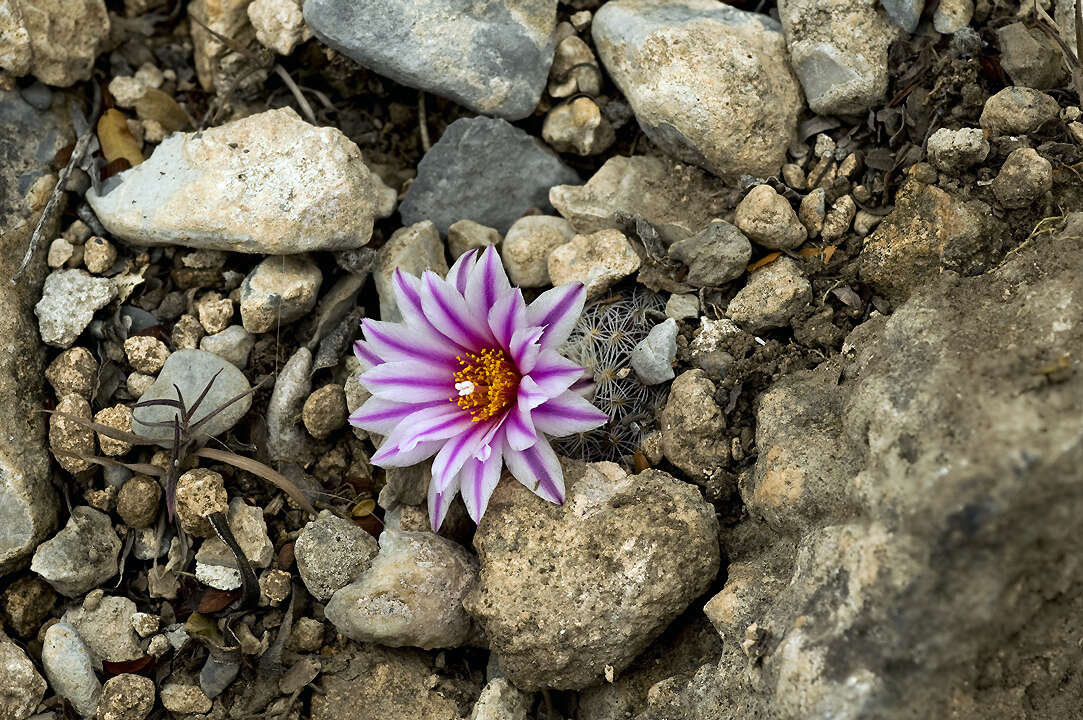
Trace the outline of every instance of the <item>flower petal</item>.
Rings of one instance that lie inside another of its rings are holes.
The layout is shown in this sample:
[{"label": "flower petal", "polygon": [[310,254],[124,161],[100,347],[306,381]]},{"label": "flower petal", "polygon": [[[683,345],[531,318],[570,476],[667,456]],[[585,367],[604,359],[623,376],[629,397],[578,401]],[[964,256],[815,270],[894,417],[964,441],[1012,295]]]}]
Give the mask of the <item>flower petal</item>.
[{"label": "flower petal", "polygon": [[427,403],[440,400],[446,400],[455,395],[453,377],[450,373],[436,373],[431,365],[418,361],[400,361],[380,364],[364,372],[360,377],[361,384],[375,396],[404,403]]},{"label": "flower petal", "polygon": [[510,352],[512,339],[516,331],[525,325],[526,311],[526,305],[520,289],[516,288],[497,299],[488,312],[488,325],[498,344],[504,349]]},{"label": "flower petal", "polygon": [[462,294],[466,293],[468,279],[474,272],[477,249],[471,249],[459,257],[454,263],[445,276],[445,280],[454,287]]},{"label": "flower petal", "polygon": [[433,532],[437,532],[442,524],[453,500],[460,487],[460,481],[458,476],[452,478],[444,487],[440,488],[434,481],[430,480],[428,491],[428,506],[430,521]]},{"label": "flower petal", "polygon": [[529,377],[538,385],[540,391],[550,398],[555,397],[565,391],[574,383],[582,378],[584,374],[584,369],[551,349],[543,349],[539,355],[537,363],[529,373]]},{"label": "flower petal", "polygon": [[534,423],[531,418],[531,411],[534,406],[528,396],[524,393],[519,398],[516,406],[509,411],[502,427],[509,446],[512,450],[521,451],[533,445],[538,438]]},{"label": "flower petal", "polygon": [[[428,406],[417,410],[402,420],[388,436],[383,446],[388,451],[395,450],[410,451],[420,443],[445,440],[468,429],[472,423],[472,417],[453,403],[445,402],[439,405]],[[370,459],[378,465],[382,453],[378,452]]]},{"label": "flower petal", "polygon": [[[409,451],[396,449],[385,454],[378,463],[380,467],[388,468],[393,467],[408,467],[419,463],[427,459],[439,451],[445,441],[430,441],[420,443]],[[387,444],[386,440],[377,451],[378,455]]]},{"label": "flower petal", "polygon": [[512,288],[498,254],[494,247],[490,245],[483,253],[471,272],[467,281],[464,296],[469,307],[478,308],[487,314],[497,301],[510,292]]},{"label": "flower petal", "polygon": [[491,333],[482,318],[472,312],[461,294],[431,271],[426,271],[422,277],[421,290],[421,301],[425,316],[440,332],[451,340],[473,351],[477,351],[492,344],[494,340]]},{"label": "flower petal", "polygon": [[377,355],[367,343],[359,340],[354,342],[353,347],[354,353],[362,368],[366,370],[374,366],[382,363],[383,359]]},{"label": "flower petal", "polygon": [[475,523],[479,523],[485,511],[490,497],[500,481],[501,471],[503,467],[503,458],[501,453],[493,452],[488,459],[483,461],[473,458],[466,461],[458,476],[462,497],[468,513]]},{"label": "flower petal", "polygon": [[510,451],[505,453],[504,458],[509,470],[522,484],[541,497],[557,504],[563,504],[565,495],[563,472],[558,458],[547,440],[541,436],[533,446],[520,452]]},{"label": "flower petal", "polygon": [[471,427],[446,441],[444,445],[437,454],[432,467],[432,483],[441,489],[447,485],[470,457],[485,459],[491,457],[489,445],[498,428],[498,424],[489,422],[473,422]]},{"label": "flower petal", "polygon": [[447,405],[447,400],[435,402],[429,405],[404,403],[377,397],[369,397],[349,418],[349,422],[353,425],[362,429],[382,435],[388,435],[400,422],[411,414],[426,407]]},{"label": "flower petal", "polygon": [[529,373],[535,366],[541,347],[538,342],[544,331],[539,327],[521,327],[513,333],[509,346],[509,352],[512,360],[521,374]]},{"label": "flower petal", "polygon": [[415,360],[426,362],[448,370],[453,374],[458,365],[456,357],[458,349],[448,344],[443,336],[426,328],[399,323],[372,320],[367,318],[362,321],[362,327],[369,350],[374,352],[388,362]]},{"label": "flower petal", "polygon": [[557,397],[549,400],[532,410],[532,419],[536,430],[550,436],[558,437],[588,431],[600,426],[609,421],[608,415],[597,408],[588,401],[573,391],[569,390]]},{"label": "flower petal", "polygon": [[570,283],[553,288],[541,294],[529,306],[527,312],[527,321],[529,325],[546,327],[541,342],[543,348],[556,348],[565,342],[573,329],[583,310],[586,296],[582,283]]}]

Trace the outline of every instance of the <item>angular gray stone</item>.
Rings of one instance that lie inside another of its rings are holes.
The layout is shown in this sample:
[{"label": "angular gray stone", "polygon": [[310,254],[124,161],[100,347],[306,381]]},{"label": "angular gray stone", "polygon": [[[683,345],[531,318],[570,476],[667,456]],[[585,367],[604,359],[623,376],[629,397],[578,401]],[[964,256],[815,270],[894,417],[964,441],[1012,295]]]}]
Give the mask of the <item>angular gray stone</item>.
[{"label": "angular gray stone", "polygon": [[645,384],[650,385],[662,383],[674,378],[673,363],[675,359],[677,347],[676,343],[677,325],[673,318],[667,318],[665,321],[653,327],[646,337],[635,346],[630,355],[630,363],[638,378]]},{"label": "angular gray stone", "polygon": [[22,649],[0,631],[0,709],[0,716],[12,720],[27,720],[43,698],[47,688],[46,683]]},{"label": "angular gray stone", "polygon": [[881,5],[894,24],[907,33],[913,33],[919,23],[925,4],[924,0],[880,0]]},{"label": "angular gray stone", "polygon": [[194,133],[175,133],[166,138],[146,161],[103,182],[100,192],[89,190],[87,199],[108,231],[136,245],[173,245],[247,253],[292,254],[319,250],[341,250],[361,247],[370,240],[374,217],[388,215],[386,196],[390,190],[368,169],[357,146],[336,128],[317,128],[303,121],[290,107],[263,112],[217,127]]},{"label": "angular gray stone", "polygon": [[244,328],[251,333],[262,333],[301,318],[315,307],[320,286],[323,278],[319,267],[310,257],[303,255],[268,257],[261,262],[245,277],[240,287],[240,312]]},{"label": "angular gray stone", "polygon": [[456,647],[466,644],[475,632],[473,622],[462,606],[462,598],[477,582],[477,560],[458,544],[430,532],[410,532],[387,529],[381,535],[379,553],[367,568],[349,584],[335,592],[325,610],[326,616],[342,634],[355,640],[394,647],[411,646],[427,649]]},{"label": "angular gray stone", "polygon": [[1032,29],[1022,22],[1016,22],[997,29],[998,42],[1001,50],[1000,64],[1014,84],[1039,90],[1047,90],[1059,88],[1068,77],[1063,62],[1063,57],[1058,47],[1038,29]]},{"label": "angular gray stone", "polygon": [[72,509],[68,524],[52,538],[38,546],[33,556],[31,570],[41,576],[58,592],[69,597],[74,597],[90,591],[116,574],[119,568],[118,559],[122,544],[114,531],[108,515],[87,506],[79,506]]},{"label": "angular gray stone", "polygon": [[452,123],[419,163],[417,177],[408,190],[400,208],[404,224],[410,225],[430,219],[443,234],[457,220],[469,219],[505,233],[513,222],[531,209],[552,210],[548,200],[550,188],[558,185],[579,183],[578,175],[540,142],[525,132],[500,119],[477,117],[459,119]]},{"label": "angular gray stone", "polygon": [[796,313],[813,300],[811,286],[795,261],[784,256],[750,274],[747,285],[732,298],[727,308],[727,315],[744,329],[754,333],[773,328],[786,326]]},{"label": "angular gray stone", "polygon": [[[141,396],[139,402],[161,399],[177,400],[177,387],[181,391],[185,404],[190,407],[214,378],[209,391],[194,414],[191,422],[197,422],[236,396],[249,390],[251,386],[241,371],[222,357],[203,350],[181,349],[170,355],[154,383]],[[171,446],[173,439],[173,429],[151,426],[146,423],[172,421],[177,411],[170,407],[152,406],[137,408],[133,411],[133,432],[163,446]],[[249,393],[216,415],[200,428],[200,432],[212,437],[220,435],[231,428],[246,414],[253,401]]]},{"label": "angular gray stone", "polygon": [[116,294],[116,289],[111,279],[92,276],[82,269],[55,270],[46,277],[41,298],[34,308],[42,338],[47,344],[63,348],[70,347],[91,321],[95,312],[109,303]]},{"label": "angular gray stone", "polygon": [[785,159],[786,147],[795,136],[797,119],[803,107],[799,85],[787,61],[780,26],[765,15],[743,11],[712,0],[616,0],[605,4],[595,15],[591,31],[602,62],[631,105],[642,129],[659,147],[680,160],[704,167],[717,175],[735,177],[745,173],[761,177],[776,174]]},{"label": "angular gray stone", "polygon": [[102,687],[94,671],[91,653],[74,628],[66,622],[59,622],[49,627],[45,634],[42,649],[42,663],[51,688],[58,695],[71,703],[76,712],[85,717],[95,715]]},{"label": "angular gray stone", "polygon": [[300,575],[310,593],[319,600],[326,602],[336,592],[347,585],[368,568],[379,549],[377,541],[369,533],[348,520],[328,514],[308,523],[295,541],[295,554]]},{"label": "angular gray stone", "polygon": [[734,226],[724,221],[716,220],[695,235],[675,243],[668,250],[669,256],[690,266],[686,280],[689,284],[700,286],[717,286],[738,278],[743,274],[751,258],[752,248],[748,238]]},{"label": "angular gray stone", "polygon": [[979,119],[980,126],[992,136],[1007,135],[1024,135],[1033,133],[1055,122],[1059,116],[1060,106],[1056,100],[1047,94],[1028,87],[1010,86],[1003,89],[987,99]]},{"label": "angular gray stone", "polygon": [[303,8],[306,23],[322,41],[361,64],[406,86],[419,88],[453,100],[477,112],[517,120],[531,115],[545,87],[555,45],[556,0],[380,0],[376,2],[355,2],[351,0],[305,0]]},{"label": "angular gray stone", "polygon": [[113,596],[97,598],[97,603],[87,600],[82,606],[71,609],[63,615],[63,622],[70,624],[78,633],[94,656],[99,660],[110,662],[124,662],[142,658],[144,654],[140,646],[140,640],[132,626],[132,619],[137,610],[135,603],[128,598]]}]

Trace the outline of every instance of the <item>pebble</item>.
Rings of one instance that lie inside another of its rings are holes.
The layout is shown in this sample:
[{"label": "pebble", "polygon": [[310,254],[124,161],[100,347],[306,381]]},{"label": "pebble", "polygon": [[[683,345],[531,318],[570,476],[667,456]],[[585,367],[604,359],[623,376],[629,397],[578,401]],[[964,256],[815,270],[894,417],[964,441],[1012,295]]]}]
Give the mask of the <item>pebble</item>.
[{"label": "pebble", "polygon": [[134,602],[124,597],[102,596],[102,590],[96,590],[87,596],[82,606],[70,609],[64,615],[62,621],[72,626],[97,660],[111,662],[124,662],[143,658],[138,636],[132,627],[131,619],[137,609]]},{"label": "pebble", "polygon": [[362,247],[370,240],[374,216],[384,216],[390,191],[366,166],[356,145],[336,128],[309,126],[290,108],[271,110],[195,133],[175,133],[166,138],[146,161],[103,182],[100,192],[91,189],[86,198],[111,234],[137,245],[174,245],[250,253],[283,254]]},{"label": "pebble", "polygon": [[43,698],[47,688],[45,681],[37,671],[34,665],[21,648],[0,632],[0,668],[4,668],[0,675],[0,716],[12,720],[25,720],[30,717]]},{"label": "pebble", "polygon": [[455,0],[418,0],[407,4],[390,0],[360,3],[349,0],[305,0],[304,19],[320,40],[362,65],[401,84],[446,97],[478,113],[518,120],[530,116],[543,92],[553,55],[553,34],[556,23],[556,3],[525,0],[504,0],[464,4]]},{"label": "pebble", "polygon": [[424,156],[418,166],[417,177],[408,190],[400,208],[403,224],[410,225],[426,220],[432,221],[441,233],[446,233],[452,223],[462,219],[470,219],[505,233],[513,222],[531,209],[550,210],[548,196],[550,188],[556,185],[578,183],[578,175],[550,150],[524,131],[500,119],[476,117],[456,119]]},{"label": "pebble", "polygon": [[379,539],[379,551],[369,567],[350,584],[337,591],[325,608],[325,616],[343,635],[360,642],[372,642],[391,647],[412,646],[426,649],[458,647],[467,643],[474,633],[473,623],[462,606],[462,597],[477,581],[477,560],[458,544],[430,532],[408,532],[385,529]]},{"label": "pebble", "polygon": [[216,334],[226,329],[232,321],[234,313],[233,301],[228,297],[222,297],[218,292],[212,291],[205,294],[196,302],[195,306],[200,323],[208,334]]},{"label": "pebble", "polygon": [[807,232],[787,199],[779,194],[769,185],[757,185],[740,202],[736,208],[734,225],[752,241],[769,249],[793,249],[799,246],[806,240]]},{"label": "pebble", "polygon": [[217,355],[238,368],[242,369],[247,367],[249,356],[256,342],[256,338],[241,325],[232,325],[220,332],[205,336],[199,341],[199,349]]},{"label": "pebble", "polygon": [[308,396],[304,403],[302,411],[302,421],[310,435],[318,439],[325,439],[334,432],[345,425],[348,414],[344,389],[342,385],[331,383],[321,387]]},{"label": "pebble", "polygon": [[936,31],[942,34],[953,34],[968,26],[974,14],[975,9],[973,0],[941,0],[933,11],[933,26]]},{"label": "pebble", "polygon": [[229,508],[229,499],[225,489],[223,477],[218,473],[208,469],[198,468],[183,473],[178,480],[175,492],[176,514],[182,529],[187,533],[194,536],[208,538],[217,536],[207,517],[213,513],[227,513]]},{"label": "pebble", "polygon": [[[268,535],[267,525],[261,508],[251,506],[236,496],[229,503],[227,519],[230,529],[249,562],[256,568],[265,568],[270,565],[274,554],[274,546]],[[215,536],[205,539],[196,555],[196,574],[198,579],[214,588],[225,591],[241,588],[242,582],[235,555],[219,537]],[[214,578],[219,582],[208,582]]]},{"label": "pebble", "polygon": [[570,102],[557,105],[548,112],[542,126],[542,137],[554,150],[564,153],[572,153],[582,156],[598,155],[608,149],[616,139],[615,131],[594,100],[588,97],[578,97]]},{"label": "pebble", "polygon": [[[94,421],[98,423],[122,432],[130,433],[132,429],[132,410],[125,404],[119,403],[111,407],[100,410],[94,417]],[[98,432],[97,438],[101,451],[104,455],[116,457],[124,455],[132,449],[133,445],[129,442],[112,438]]]},{"label": "pebble", "polygon": [[598,297],[620,280],[634,273],[641,266],[641,259],[630,242],[621,232],[612,229],[599,231],[588,235],[576,235],[567,243],[558,247],[550,253],[548,260],[548,271],[553,284],[558,285],[573,282],[582,282],[588,299]]},{"label": "pebble", "polygon": [[107,515],[87,506],[79,506],[72,509],[68,524],[53,537],[40,545],[34,554],[30,569],[49,583],[60,594],[71,597],[83,594],[96,587],[115,575],[118,570],[118,556],[121,544]]},{"label": "pebble", "polygon": [[126,388],[132,397],[140,397],[153,385],[156,377],[137,372],[131,372],[126,379]]},{"label": "pebble", "polygon": [[786,326],[796,313],[813,300],[810,283],[801,272],[796,262],[788,257],[783,256],[752,273],[746,285],[733,297],[727,309],[727,315],[748,332],[757,333],[768,329]]},{"label": "pebble", "polygon": [[91,421],[91,408],[89,402],[80,395],[70,394],[61,397],[56,407],[56,412],[49,416],[49,445],[59,465],[68,472],[74,474],[83,472],[91,468],[91,462],[82,458],[93,456],[96,448],[94,430],[74,420],[63,416],[61,413]]},{"label": "pebble", "polygon": [[286,56],[290,55],[298,44],[307,40],[312,36],[312,32],[304,23],[301,0],[254,0],[247,6],[247,13],[259,43],[278,54]]},{"label": "pebble", "polygon": [[159,616],[147,613],[137,612],[132,615],[131,620],[132,627],[140,637],[146,638],[158,632],[160,628],[161,620]]},{"label": "pebble", "polygon": [[668,317],[678,321],[693,319],[699,317],[699,299],[695,294],[687,293],[675,293],[669,297],[666,303],[665,312]]},{"label": "pebble", "polygon": [[29,72],[44,84],[56,87],[68,87],[90,78],[96,57],[108,40],[110,32],[110,22],[104,0],[34,0],[33,5],[27,5],[22,13],[22,32],[17,31],[13,38],[18,48],[8,51],[18,55],[20,60],[16,65],[24,65],[21,61],[25,56]]},{"label": "pebble", "polygon": [[302,345],[284,364],[277,377],[266,409],[267,439],[267,452],[274,461],[300,462],[308,452],[309,442],[301,426],[304,402],[312,390],[312,352]]},{"label": "pebble", "polygon": [[125,340],[123,347],[129,363],[134,370],[148,374],[156,374],[161,370],[170,354],[168,347],[160,340],[151,336],[133,336]]},{"label": "pebble", "polygon": [[727,213],[726,190],[722,182],[696,167],[653,156],[638,155],[630,157],[614,156],[607,160],[585,185],[562,185],[551,188],[549,195],[550,200],[559,213],[569,221],[578,232],[586,234],[609,228],[618,228],[623,225],[622,218],[635,214],[659,229],[675,225],[688,234],[694,234],[715,218]]},{"label": "pebble", "polygon": [[201,689],[198,685],[186,683],[168,682],[161,687],[160,696],[163,707],[168,711],[180,714],[196,714],[207,713],[212,709],[213,703]]},{"label": "pebble", "polygon": [[482,250],[491,245],[499,245],[502,240],[501,235],[495,229],[470,220],[461,220],[452,224],[448,230],[448,247],[452,258],[457,258],[472,249]]},{"label": "pebble", "polygon": [[661,447],[664,456],[691,479],[700,482],[708,479],[729,461],[729,443],[725,436],[726,423],[724,415],[713,398],[717,387],[701,370],[695,369],[682,372],[670,386],[670,394],[659,418],[662,430]]},{"label": "pebble", "polygon": [[131,76],[118,76],[111,79],[108,85],[108,89],[118,107],[125,108],[133,108],[139,100],[146,94],[147,86],[143,81]]},{"label": "pebble", "polygon": [[56,594],[48,584],[34,575],[24,575],[12,581],[0,596],[0,610],[9,630],[13,630],[19,637],[26,638],[36,635],[42,623],[49,615],[57,599]]},{"label": "pebble", "polygon": [[176,349],[194,349],[199,347],[202,339],[206,332],[196,316],[184,313],[176,322],[171,333],[172,346]]},{"label": "pebble", "polygon": [[42,649],[42,662],[49,685],[55,693],[69,702],[77,713],[85,717],[95,715],[102,687],[94,671],[92,655],[74,628],[68,623],[62,621],[51,625],[45,633]]},{"label": "pebble", "polygon": [[449,270],[437,227],[431,221],[423,221],[413,225],[396,230],[388,241],[377,251],[373,276],[374,283],[379,297],[381,319],[387,321],[399,321],[401,317],[396,305],[392,283],[396,267],[405,273],[420,277],[424,270],[431,270],[442,276]]},{"label": "pebble", "polygon": [[299,652],[318,652],[323,645],[325,630],[324,624],[315,618],[309,617],[302,617],[295,622],[292,633],[287,644],[288,649],[294,649]]},{"label": "pebble", "polygon": [[792,64],[803,88],[809,108],[815,113],[826,115],[859,115],[881,102],[888,86],[888,49],[899,33],[875,2],[864,0],[781,0],[778,9]]},{"label": "pebble", "polygon": [[740,277],[751,259],[752,249],[748,238],[733,225],[721,220],[715,220],[697,234],[673,244],[668,248],[668,256],[689,266],[689,271],[685,281],[695,286],[718,286]]},{"label": "pebble", "polygon": [[964,128],[956,130],[940,128],[929,136],[926,148],[930,163],[943,172],[959,172],[984,161],[990,152],[990,145],[981,129],[975,128]]},{"label": "pebble", "polygon": [[91,321],[96,310],[106,306],[115,296],[116,288],[111,280],[92,276],[80,268],[53,271],[46,277],[40,301],[36,304],[34,311],[38,318],[39,329],[43,341],[50,345],[63,348],[70,347]]},{"label": "pebble", "polygon": [[486,683],[479,696],[470,715],[467,720],[528,720],[530,711],[533,705],[533,698],[531,694],[525,693],[514,686],[505,678],[499,677],[490,680]]},{"label": "pebble", "polygon": [[668,319],[652,328],[646,337],[633,348],[630,355],[630,363],[639,380],[646,385],[655,385],[671,380],[675,377],[673,366],[676,356],[677,323],[673,318]]},{"label": "pebble", "polygon": [[188,15],[199,19],[201,24],[192,22],[190,31],[192,51],[197,77],[204,90],[221,92],[250,90],[261,85],[269,75],[265,68],[247,66],[248,59],[227,45],[228,39],[244,44],[250,44],[254,34],[245,9],[248,3],[243,0],[192,0],[187,9]]},{"label": "pebble", "polygon": [[804,228],[809,238],[815,238],[821,233],[826,216],[826,193],[823,188],[819,187],[814,189],[802,198],[798,211],[797,217]]},{"label": "pebble", "polygon": [[309,592],[318,600],[326,602],[340,589],[348,585],[363,572],[368,569],[379,548],[377,541],[367,532],[350,521],[327,513],[306,524],[295,542],[295,555],[299,573]]},{"label": "pebble", "polygon": [[527,691],[544,688],[577,689],[602,682],[608,673],[622,672],[692,602],[711,585],[719,567],[718,525],[713,507],[704,501],[698,489],[656,469],[629,476],[617,464],[564,462],[566,500],[562,507],[548,503],[517,482],[499,484],[473,540],[481,562],[479,582],[466,596],[462,605],[483,627],[499,667],[515,687]]},{"label": "pebble", "polygon": [[240,287],[240,310],[243,326],[249,332],[255,334],[267,332],[282,325],[290,323],[306,315],[315,307],[323,277],[319,267],[310,257],[303,255],[268,257],[257,265],[245,278]]},{"label": "pebble", "polygon": [[1001,90],[986,101],[978,123],[990,136],[1009,135],[1025,135],[1036,132],[1048,124],[1055,122],[1059,118],[1060,106],[1056,100],[1043,92],[1026,87],[1010,86]]},{"label": "pebble", "polygon": [[124,673],[109,678],[103,686],[98,709],[97,720],[144,720],[153,708],[156,696],[154,681],[150,678],[128,673]]},{"label": "pebble", "polygon": [[824,241],[831,242],[838,240],[848,231],[856,213],[857,207],[853,198],[847,194],[837,199],[825,216],[822,228],[822,237]]},{"label": "pebble", "polygon": [[117,499],[117,513],[128,526],[135,529],[149,528],[156,523],[163,493],[160,483],[149,476],[141,475],[135,475],[124,483],[118,492]]},{"label": "pebble", "polygon": [[992,182],[992,189],[999,203],[1006,208],[1015,209],[1027,207],[1053,188],[1052,166],[1050,161],[1042,157],[1033,148],[1018,148],[1009,154],[997,176]]},{"label": "pebble", "polygon": [[111,269],[117,258],[117,250],[113,244],[101,237],[92,237],[83,245],[83,261],[86,268],[91,274],[100,275]]},{"label": "pebble", "polygon": [[[219,356],[203,350],[185,349],[172,353],[166,361],[156,380],[139,397],[141,403],[154,399],[177,399],[177,387],[188,404],[193,403],[210,383],[210,388],[192,418],[192,422],[197,422],[234,398],[250,389],[250,384],[241,371]],[[175,415],[175,408],[152,406],[134,409],[133,431],[140,436],[153,440],[164,446],[170,445],[173,440],[172,428],[152,426],[146,423],[171,421]],[[201,427],[200,432],[210,437],[218,436],[230,429],[246,414],[252,403],[251,394],[247,394],[217,414]]]},{"label": "pebble", "polygon": [[50,244],[47,256],[47,264],[49,268],[56,269],[64,266],[71,261],[75,254],[75,246],[63,238],[56,238]]},{"label": "pebble", "polygon": [[874,230],[881,220],[882,216],[863,210],[858,210],[855,216],[853,226],[854,230],[860,237],[864,237]]},{"label": "pebble", "polygon": [[781,167],[781,172],[784,182],[791,188],[795,190],[805,190],[807,186],[805,173],[801,166],[791,163],[786,163]]},{"label": "pebble", "polygon": [[[601,92],[603,79],[596,57],[586,42],[572,32],[557,42],[553,62],[550,68],[548,90],[553,98],[566,98],[579,94],[596,98]],[[558,32],[567,28],[567,24],[563,23],[558,26]]]},{"label": "pebble", "polygon": [[89,400],[93,393],[97,378],[98,364],[93,355],[85,348],[76,346],[62,352],[50,363],[45,372],[45,377],[52,386],[57,397],[75,393]]},{"label": "pebble", "polygon": [[641,128],[661,149],[680,160],[696,164],[724,177],[746,174],[762,177],[776,174],[785,160],[786,147],[795,138],[797,119],[803,107],[799,85],[786,59],[784,38],[778,23],[764,15],[701,0],[616,0],[605,4],[594,16],[591,33],[605,69],[630,102]]},{"label": "pebble", "polygon": [[923,0],[880,0],[880,4],[884,9],[887,15],[896,26],[908,33],[913,33],[918,26],[925,4]]},{"label": "pebble", "polygon": [[28,73],[33,55],[29,33],[23,20],[21,10],[12,3],[8,3],[0,14],[0,33],[5,39],[4,45],[0,47],[0,69],[4,70],[16,77],[22,77]]},{"label": "pebble", "polygon": [[1053,90],[1063,85],[1067,78],[1060,50],[1039,30],[1029,28],[1024,22],[1016,22],[997,29],[998,43],[1001,51],[1000,58],[1000,65],[1015,85],[1040,90]]},{"label": "pebble", "polygon": [[505,269],[512,284],[520,287],[531,288],[545,287],[550,284],[548,265],[548,257],[554,249],[571,241],[576,233],[571,224],[563,218],[550,216],[527,216],[515,221],[507,231],[500,251]]}]

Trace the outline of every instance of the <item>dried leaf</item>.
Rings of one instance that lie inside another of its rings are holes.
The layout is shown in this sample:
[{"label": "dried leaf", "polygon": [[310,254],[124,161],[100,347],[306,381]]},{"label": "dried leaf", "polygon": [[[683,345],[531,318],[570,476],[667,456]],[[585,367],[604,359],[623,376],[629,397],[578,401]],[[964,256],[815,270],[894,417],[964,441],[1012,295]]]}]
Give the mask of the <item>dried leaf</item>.
[{"label": "dried leaf", "polygon": [[105,111],[99,120],[97,126],[97,135],[102,151],[107,163],[112,163],[123,158],[132,166],[138,165],[144,160],[141,150],[141,146],[131,133],[127,124],[127,119],[124,114],[114,108]]},{"label": "dried leaf", "polygon": [[140,120],[153,120],[157,122],[168,132],[174,132],[182,130],[188,126],[189,118],[173,97],[163,91],[153,88],[148,88],[143,96],[136,101],[135,108]]},{"label": "dried leaf", "polygon": [[146,655],[135,660],[114,662],[102,661],[102,667],[105,673],[110,677],[124,674],[138,674],[149,668],[154,662],[153,656]]},{"label": "dried leaf", "polygon": [[825,265],[830,263],[830,261],[837,249],[836,245],[827,245],[823,250],[823,261]]},{"label": "dried leaf", "polygon": [[234,536],[226,518],[222,512],[215,512],[208,515],[207,518],[218,536],[234,555],[241,576],[243,596],[240,610],[254,607],[259,603],[260,591],[257,578],[250,562]]},{"label": "dried leaf", "polygon": [[832,294],[847,306],[854,309],[860,309],[863,305],[861,298],[857,293],[848,286],[843,286],[830,290]]},{"label": "dried leaf", "polygon": [[237,455],[231,452],[206,447],[193,452],[194,456],[228,464],[262,478],[273,484],[288,495],[294,502],[307,512],[313,515],[318,514],[309,500],[297,486],[285,476],[260,462]]},{"label": "dried leaf", "polygon": [[363,517],[370,515],[374,512],[376,505],[375,501],[372,499],[365,499],[357,503],[352,510],[352,516],[356,518]]},{"label": "dried leaf", "polygon": [[776,251],[769,254],[747,266],[747,272],[752,272],[777,260],[781,255],[781,253]]},{"label": "dried leaf", "polygon": [[241,597],[241,592],[237,590],[226,591],[214,589],[207,589],[201,595],[197,607],[197,613],[206,615],[216,613],[222,610],[232,602]]}]

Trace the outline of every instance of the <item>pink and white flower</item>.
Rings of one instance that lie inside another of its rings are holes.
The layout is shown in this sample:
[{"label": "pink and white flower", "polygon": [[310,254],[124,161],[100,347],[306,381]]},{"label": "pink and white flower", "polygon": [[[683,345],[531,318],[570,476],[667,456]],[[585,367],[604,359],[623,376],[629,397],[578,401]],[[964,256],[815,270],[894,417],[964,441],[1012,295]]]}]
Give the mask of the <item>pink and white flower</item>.
[{"label": "pink and white flower", "polygon": [[350,418],[351,424],[386,437],[371,460],[380,467],[410,466],[435,455],[428,497],[430,519],[434,530],[439,528],[456,493],[461,493],[471,518],[479,523],[505,464],[516,479],[544,499],[561,505],[565,493],[562,469],[547,437],[583,432],[604,424],[609,418],[578,393],[585,371],[558,352],[582,312],[586,293],[579,283],[549,289],[527,306],[520,288],[512,288],[495,250],[491,246],[478,258],[473,250],[458,259],[444,278],[428,270],[419,278],[396,270],[392,284],[402,322],[362,320],[364,340],[355,343],[355,353],[365,369],[359,380],[372,395]]}]

